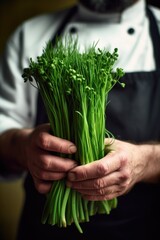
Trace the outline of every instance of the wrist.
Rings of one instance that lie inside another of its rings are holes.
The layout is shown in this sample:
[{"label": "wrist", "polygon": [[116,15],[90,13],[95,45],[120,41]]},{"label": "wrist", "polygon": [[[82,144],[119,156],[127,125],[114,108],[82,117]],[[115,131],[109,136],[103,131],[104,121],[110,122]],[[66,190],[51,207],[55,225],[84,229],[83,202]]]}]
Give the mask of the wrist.
[{"label": "wrist", "polygon": [[140,161],[144,161],[145,163],[145,167],[142,175],[142,179],[140,179],[144,182],[153,183],[159,183],[160,181],[160,144],[156,143],[152,143],[150,144],[144,144],[139,146],[140,148],[140,155],[141,153]]}]

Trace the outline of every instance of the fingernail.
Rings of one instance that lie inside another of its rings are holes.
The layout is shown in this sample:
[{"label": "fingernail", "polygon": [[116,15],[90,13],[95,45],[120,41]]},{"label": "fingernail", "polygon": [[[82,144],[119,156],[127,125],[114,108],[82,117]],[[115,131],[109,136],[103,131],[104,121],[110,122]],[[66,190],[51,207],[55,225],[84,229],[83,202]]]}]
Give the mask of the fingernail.
[{"label": "fingernail", "polygon": [[69,153],[75,153],[77,149],[75,145],[71,145],[69,148]]}]

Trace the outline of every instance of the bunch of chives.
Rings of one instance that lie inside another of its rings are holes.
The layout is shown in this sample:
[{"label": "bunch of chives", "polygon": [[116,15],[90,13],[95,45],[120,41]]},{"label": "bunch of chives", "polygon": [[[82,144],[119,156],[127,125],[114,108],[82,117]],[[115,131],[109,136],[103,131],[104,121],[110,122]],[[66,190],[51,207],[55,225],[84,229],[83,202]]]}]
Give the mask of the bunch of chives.
[{"label": "bunch of chives", "polygon": [[[118,57],[118,50],[114,49],[113,54],[106,50],[96,49],[96,45],[91,46],[81,54],[78,48],[77,41],[71,40],[65,44],[59,40],[56,48],[53,48],[50,42],[45,47],[41,56],[38,56],[36,61],[30,60],[29,67],[24,69],[23,76],[25,83],[28,79],[31,82],[35,81],[44,102],[45,106],[51,126],[52,134],[58,137],[70,140],[77,146],[77,152],[73,155],[68,156],[61,153],[62,157],[68,157],[77,161],[80,166],[102,158],[109,150],[104,144],[105,137],[110,137],[110,133],[106,130],[106,117],[105,117],[108,93],[124,74],[123,70],[120,67],[113,71],[113,67]],[[66,186],[65,179],[57,181],[54,181],[51,190],[47,196],[42,217],[42,223],[47,223],[53,225],[57,225],[60,227],[65,227],[74,223],[79,231],[83,232],[79,223],[89,221],[90,217],[96,214],[100,214],[104,213],[109,214],[112,209],[117,207],[117,199],[98,201],[92,201],[84,200],[79,193]]]}]

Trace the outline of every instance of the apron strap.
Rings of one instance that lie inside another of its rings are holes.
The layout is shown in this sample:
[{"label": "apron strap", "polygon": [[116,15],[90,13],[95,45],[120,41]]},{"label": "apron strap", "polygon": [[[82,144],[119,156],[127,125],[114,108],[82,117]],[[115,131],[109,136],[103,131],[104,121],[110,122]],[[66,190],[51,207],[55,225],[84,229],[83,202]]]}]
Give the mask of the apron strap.
[{"label": "apron strap", "polygon": [[147,7],[146,12],[147,10],[147,14],[149,18],[150,26],[150,32],[153,44],[154,55],[155,57],[156,68],[160,68],[160,32],[158,28],[156,20],[154,15],[149,7]]},{"label": "apron strap", "polygon": [[53,36],[52,41],[52,45],[55,46],[57,38],[60,37],[62,32],[63,32],[64,28],[66,25],[77,11],[77,5],[76,5],[72,7],[63,19],[59,26],[57,31],[55,35]]}]

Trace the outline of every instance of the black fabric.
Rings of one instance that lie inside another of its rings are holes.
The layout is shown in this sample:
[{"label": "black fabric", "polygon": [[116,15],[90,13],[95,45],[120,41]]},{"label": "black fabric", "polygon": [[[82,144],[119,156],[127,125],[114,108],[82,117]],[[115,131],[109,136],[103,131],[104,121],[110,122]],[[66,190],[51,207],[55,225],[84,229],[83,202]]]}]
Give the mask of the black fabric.
[{"label": "black fabric", "polygon": [[[96,240],[100,239],[111,240],[144,240],[159,239],[159,235],[160,223],[159,219],[160,213],[160,185],[139,183],[127,194],[118,198],[118,207],[111,211],[110,215],[97,215],[90,218],[90,222],[81,224],[84,233],[80,234],[73,224],[65,229],[54,226],[44,225],[41,224],[41,217],[45,200],[45,196],[38,193],[35,188],[32,179],[28,174],[25,183],[26,198],[20,226],[18,240],[44,239],[48,240],[52,239],[67,240]],[[125,140],[134,141],[139,143],[153,140],[160,141],[160,62],[157,62],[160,51],[158,51],[160,39],[157,27],[151,11],[149,11],[149,17],[151,26],[150,31],[153,42],[154,51],[157,69],[151,72],[145,72],[127,73],[122,80],[127,84],[124,89],[116,85],[109,95],[109,102],[107,108],[107,117],[106,126],[118,139]],[[37,124],[47,121],[46,116],[39,118]],[[44,113],[41,110],[43,104],[39,99],[39,113]]]},{"label": "black fabric", "polygon": [[159,230],[160,225],[159,216],[159,204],[160,200],[159,193],[159,189],[156,185],[148,184],[139,184],[128,194],[118,198],[118,207],[111,211],[110,215],[97,215],[90,218],[90,222],[81,224],[81,226],[84,232],[81,234],[78,232],[74,224],[66,228],[60,228],[55,226],[51,226],[47,224],[41,224],[41,217],[43,210],[45,199],[44,195],[40,195],[35,189],[31,176],[28,176],[25,184],[26,196],[24,208],[20,226],[18,240],[28,240],[35,239],[44,240],[42,239],[51,240],[98,240],[98,238],[106,240],[150,240],[154,239],[155,240]]},{"label": "black fabric", "polygon": [[117,139],[133,141],[137,142],[156,141],[160,140],[160,126],[159,122],[160,118],[160,98],[159,94],[160,90],[160,33],[159,33],[155,18],[151,10],[147,7],[146,12],[150,21],[150,34],[153,41],[153,50],[155,59],[156,67],[156,71],[146,72],[140,72],[126,73],[124,77],[120,80],[126,84],[124,90],[120,85],[116,85],[113,90],[109,94],[109,102],[107,108],[107,113],[106,126],[113,134]]},{"label": "black fabric", "polygon": [[146,11],[151,23],[150,26],[150,31],[151,35],[154,40],[154,53],[156,65],[157,68],[160,68],[160,33],[158,29],[158,24],[157,26],[156,20],[152,12],[148,7],[147,10],[148,11]]},{"label": "black fabric", "polygon": [[113,91],[110,92],[109,97],[109,102],[107,108],[107,114],[106,125],[107,129],[112,132],[114,136],[118,139],[137,142],[137,143],[149,141],[156,141],[160,140],[160,78],[160,69],[152,72],[142,72],[128,73],[122,80],[126,85],[124,89],[121,88],[121,86],[115,86]]}]

